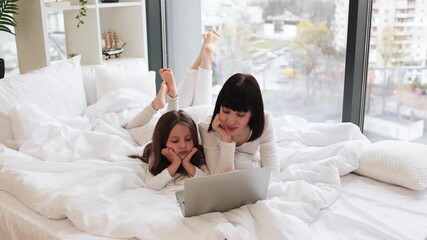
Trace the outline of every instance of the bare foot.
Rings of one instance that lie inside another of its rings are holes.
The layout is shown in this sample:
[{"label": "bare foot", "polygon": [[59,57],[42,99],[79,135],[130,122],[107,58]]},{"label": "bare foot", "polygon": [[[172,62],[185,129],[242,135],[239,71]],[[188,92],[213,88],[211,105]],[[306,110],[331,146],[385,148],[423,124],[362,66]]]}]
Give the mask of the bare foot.
[{"label": "bare foot", "polygon": [[152,102],[151,105],[153,109],[157,111],[165,107],[166,103],[165,99],[167,91],[168,91],[168,86],[164,83],[162,83],[158,92],[156,96]]},{"label": "bare foot", "polygon": [[167,68],[161,68],[159,71],[161,77],[165,84],[167,85],[168,89],[168,95],[171,97],[176,97],[178,94],[176,85],[173,73],[171,69]]},{"label": "bare foot", "polygon": [[203,35],[203,43],[202,47],[201,52],[202,57],[211,58],[213,57],[213,54],[219,41],[220,37],[219,33],[214,29],[210,29],[207,33]]}]

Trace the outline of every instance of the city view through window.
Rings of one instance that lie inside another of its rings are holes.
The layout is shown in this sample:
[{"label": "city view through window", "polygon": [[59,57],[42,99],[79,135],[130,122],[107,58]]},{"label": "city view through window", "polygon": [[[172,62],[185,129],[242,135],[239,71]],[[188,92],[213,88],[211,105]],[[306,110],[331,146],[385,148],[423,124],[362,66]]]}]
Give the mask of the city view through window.
[{"label": "city view through window", "polygon": [[[233,72],[248,72],[254,75],[262,88],[266,109],[273,112],[274,116],[293,115],[302,117],[312,122],[341,122],[348,15],[348,1],[334,0],[317,1],[313,0],[298,1],[278,0],[263,1],[249,0],[230,0],[216,1],[202,0],[202,21],[203,31],[212,27],[219,29],[222,34],[222,44],[216,56],[214,69],[216,90]],[[427,9],[426,2],[417,0],[396,0],[392,1],[378,0],[373,3],[371,36],[370,40],[369,69],[365,107],[364,133],[373,141],[388,139],[395,139],[427,143],[427,131],[424,124],[427,119],[427,80],[426,69],[427,21],[424,17]]]},{"label": "city view through window", "polygon": [[296,115],[312,121],[329,122],[341,122],[344,79],[348,2],[343,0],[339,5],[336,1],[215,1],[203,0],[202,5],[202,27],[204,31],[212,27],[220,30],[222,38],[220,46],[216,54],[214,70],[216,89],[219,89],[223,82],[235,72],[245,72],[253,74],[259,82],[264,98],[266,109],[272,112],[277,117],[285,115]]},{"label": "city view through window", "polygon": [[377,0],[373,2],[372,11],[369,65],[367,88],[367,97],[365,107],[365,133],[373,139],[379,139],[388,138],[427,143],[427,131],[425,126],[427,118],[427,71],[426,67],[427,45],[427,2],[420,0],[397,0],[391,1]]}]

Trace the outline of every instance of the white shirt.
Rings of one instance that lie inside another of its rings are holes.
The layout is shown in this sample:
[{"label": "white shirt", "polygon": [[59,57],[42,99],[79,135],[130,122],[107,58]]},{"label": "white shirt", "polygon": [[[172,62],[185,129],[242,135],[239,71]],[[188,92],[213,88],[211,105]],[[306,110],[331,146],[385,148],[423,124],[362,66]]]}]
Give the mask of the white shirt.
[{"label": "white shirt", "polygon": [[[182,175],[178,173],[173,176],[170,175],[168,170],[166,167],[163,171],[156,175],[154,175],[150,172],[148,166],[147,169],[144,180],[147,186],[148,187],[154,190],[158,191],[162,189],[172,185],[183,184],[185,179],[188,178],[184,175]],[[194,176],[192,177],[201,177],[209,175],[209,172],[206,166],[207,165],[203,165],[199,168],[196,167],[196,171]]]},{"label": "white shirt", "polygon": [[220,135],[214,131],[208,132],[211,116],[199,124],[199,130],[201,137],[207,165],[211,174],[223,173],[237,169],[247,169],[261,167],[270,167],[272,170],[272,176],[277,175],[280,171],[280,164],[278,152],[276,144],[276,137],[273,122],[273,117],[270,112],[265,112],[265,124],[263,132],[259,138],[253,141],[245,143],[237,147],[235,142],[230,143],[221,141]]}]

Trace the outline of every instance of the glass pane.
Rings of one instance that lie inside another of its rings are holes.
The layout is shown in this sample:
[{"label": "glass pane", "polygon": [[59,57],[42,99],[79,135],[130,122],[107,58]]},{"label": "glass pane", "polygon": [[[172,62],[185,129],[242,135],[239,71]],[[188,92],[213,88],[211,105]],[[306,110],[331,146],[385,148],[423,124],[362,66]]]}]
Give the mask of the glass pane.
[{"label": "glass pane", "polygon": [[310,121],[323,122],[341,122],[342,114],[343,91],[348,12],[348,1],[326,0],[304,0],[300,1],[280,0],[271,1],[229,0],[203,0],[201,5],[202,31],[206,31],[210,28],[216,28],[221,32],[222,40],[219,48],[216,53],[214,68],[214,89],[218,92],[224,81],[234,73],[239,72],[251,73],[256,77],[262,89],[266,110],[273,112],[274,116],[295,115],[305,118]]},{"label": "glass pane", "polygon": [[4,58],[5,70],[5,77],[11,76],[19,74],[19,70],[16,45],[15,38],[15,36],[9,33],[4,32],[0,31],[0,58]]},{"label": "glass pane", "polygon": [[52,62],[60,60],[63,60],[67,58],[66,54],[65,39],[64,22],[63,11],[48,11],[47,14],[48,38],[48,42],[47,40],[49,51],[50,59]]},{"label": "glass pane", "polygon": [[373,4],[373,11],[372,15],[367,96],[365,107],[365,115],[364,132],[370,140],[375,141],[387,139],[394,139],[427,143],[425,124],[427,117],[427,74],[426,63],[427,41],[427,2],[416,0],[407,1],[397,0],[375,0]]}]

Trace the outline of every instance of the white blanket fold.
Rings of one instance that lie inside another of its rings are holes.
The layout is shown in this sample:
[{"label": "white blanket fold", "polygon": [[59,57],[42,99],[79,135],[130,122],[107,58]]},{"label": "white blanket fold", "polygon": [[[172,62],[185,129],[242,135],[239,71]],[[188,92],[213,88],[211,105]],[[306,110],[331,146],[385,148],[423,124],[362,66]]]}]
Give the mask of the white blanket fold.
[{"label": "white blanket fold", "polygon": [[174,192],[183,186],[170,187],[158,192],[148,189],[143,181],[146,167],[141,161],[127,157],[141,151],[129,134],[122,126],[152,100],[135,91],[128,90],[119,90],[106,95],[96,104],[89,107],[83,117],[65,118],[49,115],[33,106],[17,106],[9,113],[13,123],[13,128],[20,151],[15,151],[0,144],[0,189],[12,193],[31,209],[49,218],[69,218],[76,227],[92,234],[121,238],[160,239],[259,239],[309,239],[308,232],[309,224],[315,221],[321,209],[326,208],[336,200],[340,187],[340,177],[357,168],[360,151],[369,142],[355,125],[348,123],[326,124],[310,123],[300,118],[289,116],[275,119],[275,124],[282,168],[279,180],[270,183],[267,200],[248,205],[222,213],[211,213],[183,219]]}]

